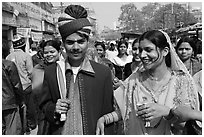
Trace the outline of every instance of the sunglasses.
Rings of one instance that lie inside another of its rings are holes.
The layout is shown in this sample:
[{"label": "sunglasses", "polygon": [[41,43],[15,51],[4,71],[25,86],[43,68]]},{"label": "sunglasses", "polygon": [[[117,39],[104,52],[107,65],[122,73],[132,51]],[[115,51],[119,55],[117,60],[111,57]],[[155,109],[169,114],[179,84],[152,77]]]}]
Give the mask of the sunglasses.
[{"label": "sunglasses", "polygon": [[87,41],[86,40],[84,37],[83,39],[75,40],[65,40],[65,43],[69,45],[73,45],[76,41],[78,44],[83,44]]}]

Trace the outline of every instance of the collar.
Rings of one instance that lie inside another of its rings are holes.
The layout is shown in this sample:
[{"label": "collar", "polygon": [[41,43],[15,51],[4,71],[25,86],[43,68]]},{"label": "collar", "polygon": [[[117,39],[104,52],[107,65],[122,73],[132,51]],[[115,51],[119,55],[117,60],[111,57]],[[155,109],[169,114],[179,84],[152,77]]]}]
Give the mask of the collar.
[{"label": "collar", "polygon": [[[88,58],[86,57],[85,57],[82,63],[81,63],[79,71],[82,71],[90,75],[94,75],[95,73],[96,72],[92,69],[94,68],[92,67],[90,62]],[[65,70],[72,70],[72,68],[68,61],[68,59],[66,59],[65,62]]]},{"label": "collar", "polygon": [[15,49],[13,51],[15,52],[20,51],[24,52],[23,51],[22,49]]}]

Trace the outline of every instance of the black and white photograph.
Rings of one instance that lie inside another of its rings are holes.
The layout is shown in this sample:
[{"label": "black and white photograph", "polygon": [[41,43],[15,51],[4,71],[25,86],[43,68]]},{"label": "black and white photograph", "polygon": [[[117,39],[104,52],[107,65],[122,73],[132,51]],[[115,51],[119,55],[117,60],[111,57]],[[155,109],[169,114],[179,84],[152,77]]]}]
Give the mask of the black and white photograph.
[{"label": "black and white photograph", "polygon": [[135,1],[67,1],[49,1],[1,1],[2,43],[2,93],[1,105],[2,111],[2,135],[202,135],[202,10],[203,1]]}]

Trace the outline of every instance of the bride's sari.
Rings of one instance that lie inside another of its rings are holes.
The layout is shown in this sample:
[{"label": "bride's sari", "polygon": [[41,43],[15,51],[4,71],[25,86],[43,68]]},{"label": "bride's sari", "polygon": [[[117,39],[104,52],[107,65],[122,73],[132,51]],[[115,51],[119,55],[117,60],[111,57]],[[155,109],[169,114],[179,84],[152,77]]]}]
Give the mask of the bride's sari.
[{"label": "bride's sari", "polygon": [[170,120],[168,120],[163,117],[157,118],[150,121],[150,125],[147,127],[145,127],[145,121],[144,121],[136,115],[137,109],[137,104],[144,101],[147,102],[155,102],[162,105],[172,108],[176,107],[180,105],[185,105],[197,110],[199,106],[198,102],[197,91],[195,84],[192,77],[190,75],[183,64],[178,57],[172,45],[171,45],[169,37],[165,32],[161,32],[166,36],[167,40],[170,45],[171,65],[170,69],[171,73],[166,81],[160,81],[164,83],[162,83],[157,92],[154,92],[143,84],[142,78],[144,75],[145,71],[138,71],[132,74],[124,83],[124,84],[114,91],[114,95],[117,103],[120,109],[124,123],[125,134],[135,134],[141,135],[148,134],[152,135],[173,134],[171,130],[171,126],[177,122],[178,118],[173,118]]}]

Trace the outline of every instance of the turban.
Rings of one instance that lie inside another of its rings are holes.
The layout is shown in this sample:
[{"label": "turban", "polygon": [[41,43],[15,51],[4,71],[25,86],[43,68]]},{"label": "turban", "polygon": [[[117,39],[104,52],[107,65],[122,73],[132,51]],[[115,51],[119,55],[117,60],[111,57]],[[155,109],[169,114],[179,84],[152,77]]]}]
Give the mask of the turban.
[{"label": "turban", "polygon": [[64,39],[68,36],[76,32],[83,33],[81,34],[89,35],[91,31],[91,24],[87,18],[87,12],[84,7],[83,7],[79,5],[69,5],[65,10],[61,17],[58,18],[59,31],[62,38],[63,39]]}]

